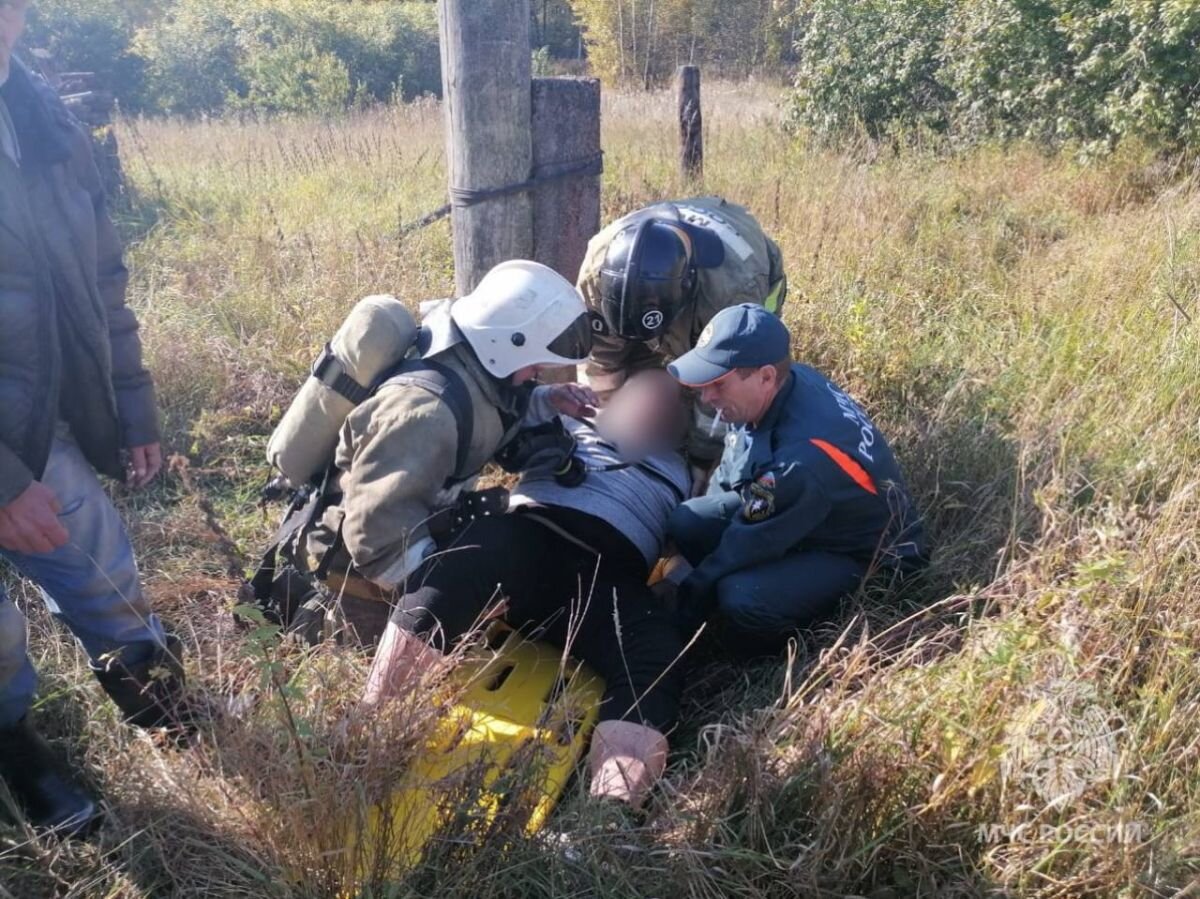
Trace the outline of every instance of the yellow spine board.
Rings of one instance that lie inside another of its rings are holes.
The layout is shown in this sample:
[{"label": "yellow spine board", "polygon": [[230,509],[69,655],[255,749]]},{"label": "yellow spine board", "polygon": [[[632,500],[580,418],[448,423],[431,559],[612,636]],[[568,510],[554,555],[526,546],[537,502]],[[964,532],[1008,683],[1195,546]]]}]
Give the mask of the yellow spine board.
[{"label": "yellow spine board", "polygon": [[416,759],[390,798],[366,811],[363,829],[350,847],[357,859],[358,879],[364,880],[387,858],[392,878],[417,864],[437,834],[453,823],[457,833],[465,830],[483,836],[503,811],[527,817],[523,828],[531,834],[543,827],[583,754],[597,718],[605,684],[594,672],[547,644],[530,642],[510,631],[496,651],[481,649],[458,664],[454,676],[463,691],[459,702],[438,723],[425,751]]}]

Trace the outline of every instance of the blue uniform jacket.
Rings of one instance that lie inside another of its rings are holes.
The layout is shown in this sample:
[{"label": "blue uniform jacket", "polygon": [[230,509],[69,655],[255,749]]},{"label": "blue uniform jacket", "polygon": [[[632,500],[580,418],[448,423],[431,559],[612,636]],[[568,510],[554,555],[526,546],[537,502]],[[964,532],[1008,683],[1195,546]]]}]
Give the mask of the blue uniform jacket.
[{"label": "blue uniform jacket", "polygon": [[898,465],[885,439],[862,409],[842,390],[811,367],[797,364],[760,423],[730,431],[722,457],[708,487],[709,495],[735,492],[742,504],[724,532],[717,549],[702,562],[688,579],[688,588],[704,594],[727,574],[777,559],[794,550],[819,550],[848,555],[878,566],[913,569],[927,562],[923,526],[907,491]]}]

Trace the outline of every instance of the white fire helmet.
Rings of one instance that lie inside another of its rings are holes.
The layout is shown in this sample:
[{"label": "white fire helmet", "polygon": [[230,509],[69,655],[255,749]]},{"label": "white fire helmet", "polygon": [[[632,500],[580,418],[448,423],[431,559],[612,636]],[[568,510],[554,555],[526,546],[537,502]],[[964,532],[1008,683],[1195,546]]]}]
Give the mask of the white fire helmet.
[{"label": "white fire helmet", "polygon": [[457,300],[450,306],[450,315],[483,366],[493,376],[504,379],[529,365],[572,365],[584,361],[590,352],[593,330],[590,316],[580,295],[571,283],[552,269],[533,261],[514,260],[498,264],[487,274],[472,293]]}]

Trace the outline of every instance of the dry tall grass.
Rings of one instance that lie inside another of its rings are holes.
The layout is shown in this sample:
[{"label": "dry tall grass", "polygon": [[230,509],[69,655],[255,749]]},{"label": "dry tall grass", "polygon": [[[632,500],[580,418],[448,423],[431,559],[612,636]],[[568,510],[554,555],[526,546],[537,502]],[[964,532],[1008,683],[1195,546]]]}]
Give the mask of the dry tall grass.
[{"label": "dry tall grass", "polygon": [[[1200,687],[1195,653],[1200,646],[1200,361],[1196,332],[1200,191],[1194,176],[1134,148],[1091,168],[1015,145],[948,159],[914,154],[871,161],[796,144],[776,129],[771,98],[755,87],[713,86],[706,95],[708,188],[752,207],[784,247],[792,286],[787,312],[800,355],[846,384],[891,436],[929,519],[938,557],[927,580],[901,597],[864,594],[798,648],[794,657],[741,668],[710,658],[692,667],[670,775],[643,822],[616,821],[573,789],[552,824],[567,840],[527,840],[500,826],[477,847],[447,839],[407,881],[371,895],[468,897],[905,895],[1192,896],[1200,862]],[[247,555],[267,537],[271,522],[253,507],[266,435],[319,345],[358,296],[384,289],[414,301],[447,293],[453,280],[446,224],[399,239],[400,225],[441,204],[443,177],[439,110],[419,104],[331,122],[128,123],[120,134],[139,202],[131,216],[133,293],[162,392],[172,449],[189,456],[192,480]],[[178,754],[116,725],[79,655],[31,604],[43,690],[38,714],[109,798],[113,821],[96,843],[64,847],[5,833],[0,878],[11,896],[332,896],[334,862],[305,841],[306,828],[404,765],[407,735],[337,754],[339,719],[361,683],[365,660],[332,647],[307,655],[232,630],[226,611],[235,595],[226,560],[178,476],[145,497],[126,500],[151,594],[192,649],[188,670],[198,688],[238,696],[243,714],[196,750]],[[678,191],[669,97],[611,96],[605,102],[605,217]],[[304,883],[288,880],[297,863],[310,873]]]}]

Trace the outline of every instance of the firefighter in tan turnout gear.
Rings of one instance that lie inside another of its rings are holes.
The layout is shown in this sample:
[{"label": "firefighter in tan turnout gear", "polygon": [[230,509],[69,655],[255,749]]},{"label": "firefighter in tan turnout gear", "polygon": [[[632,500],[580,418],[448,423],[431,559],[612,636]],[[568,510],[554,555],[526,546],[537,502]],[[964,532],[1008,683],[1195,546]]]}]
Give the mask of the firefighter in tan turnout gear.
[{"label": "firefighter in tan turnout gear", "polygon": [[[708,322],[721,310],[747,302],[761,305],[779,316],[787,292],[781,250],[746,209],[716,196],[658,203],[632,213],[612,223],[591,240],[577,285],[590,310],[600,315],[595,320],[598,330],[586,372],[589,385],[603,397],[621,385],[631,372],[649,368],[660,368],[691,350]],[[706,471],[721,455],[724,433],[712,409],[697,403],[687,448],[694,465]]]},{"label": "firefighter in tan turnout gear", "polygon": [[[316,607],[299,609],[300,629],[311,628],[335,601],[344,621],[364,644],[377,641],[387,623],[391,603],[408,578],[437,547],[439,512],[461,508],[472,479],[519,430],[534,381],[543,368],[580,363],[588,354],[593,330],[583,302],[570,282],[541,264],[518,260],[496,266],[469,296],[436,304],[427,312],[420,328],[405,326],[403,306],[391,297],[370,297],[355,310],[314,367],[312,376],[273,436],[269,457],[297,490],[292,527],[285,520],[276,548],[288,566],[260,568],[274,579],[274,607],[288,603],[278,592],[315,579],[326,587],[307,594]],[[331,433],[332,465],[314,473],[313,464]],[[297,610],[279,616],[286,622]]]}]

